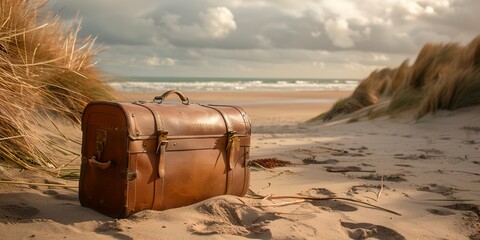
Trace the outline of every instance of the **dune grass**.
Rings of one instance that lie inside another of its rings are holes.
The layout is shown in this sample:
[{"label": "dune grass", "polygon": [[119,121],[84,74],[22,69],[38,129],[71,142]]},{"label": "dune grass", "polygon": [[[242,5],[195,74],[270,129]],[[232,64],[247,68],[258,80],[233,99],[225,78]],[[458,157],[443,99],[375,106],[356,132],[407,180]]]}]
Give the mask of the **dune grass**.
[{"label": "dune grass", "polygon": [[49,120],[48,116],[55,115],[69,120],[76,124],[80,123],[79,118],[86,104],[92,100],[113,99],[113,92],[101,79],[101,75],[92,63],[92,58],[100,49],[94,47],[94,39],[90,37],[82,38],[78,37],[79,25],[73,24],[66,28],[62,23],[59,18],[53,15],[41,15],[41,6],[38,1],[20,0],[1,0],[0,5],[0,160],[4,162],[12,162],[24,168],[31,169],[39,166],[54,169],[59,167],[46,149],[52,149],[51,142],[47,142],[37,131],[38,124]]},{"label": "dune grass", "polygon": [[403,62],[399,67],[393,69],[387,68],[375,71],[362,81],[353,92],[351,96],[337,101],[330,110],[314,118],[310,121],[322,120],[327,121],[338,116],[348,114],[378,103],[389,101],[383,112],[392,115],[412,109],[417,120],[429,113],[434,113],[439,110],[453,110],[469,106],[480,104],[480,35],[464,46],[457,43],[439,44],[426,44],[419,53],[413,65],[408,65],[408,60]]}]

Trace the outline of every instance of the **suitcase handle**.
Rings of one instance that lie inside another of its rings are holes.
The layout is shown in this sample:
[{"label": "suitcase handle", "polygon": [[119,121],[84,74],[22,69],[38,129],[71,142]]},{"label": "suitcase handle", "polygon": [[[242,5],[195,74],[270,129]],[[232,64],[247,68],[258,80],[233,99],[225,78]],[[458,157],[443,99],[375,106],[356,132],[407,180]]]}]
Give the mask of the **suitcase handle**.
[{"label": "suitcase handle", "polygon": [[112,161],[105,162],[105,163],[97,161],[95,156],[91,157],[93,158],[88,159],[89,165],[93,167],[97,167],[104,170],[110,167],[111,165],[112,167]]},{"label": "suitcase handle", "polygon": [[153,102],[160,104],[164,101],[166,97],[172,94],[176,94],[180,99],[182,102],[182,104],[187,105],[189,104],[189,99],[182,94],[181,92],[174,90],[170,90],[159,96],[154,97]]}]

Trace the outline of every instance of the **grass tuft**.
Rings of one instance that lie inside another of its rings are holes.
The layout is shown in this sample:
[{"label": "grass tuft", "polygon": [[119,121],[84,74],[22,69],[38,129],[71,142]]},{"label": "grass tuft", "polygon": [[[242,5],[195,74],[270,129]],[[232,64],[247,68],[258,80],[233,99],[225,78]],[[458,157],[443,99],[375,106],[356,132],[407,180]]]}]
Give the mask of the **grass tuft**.
[{"label": "grass tuft", "polygon": [[469,106],[480,104],[480,35],[464,46],[457,43],[439,44],[426,44],[419,53],[413,65],[409,67],[408,60],[404,61],[399,67],[394,69],[386,68],[374,71],[358,85],[350,97],[340,100],[328,111],[314,118],[310,121],[322,120],[327,121],[337,116],[354,112],[372,105],[389,102],[385,111],[380,110],[376,112],[394,115],[411,109],[417,119],[429,113],[434,113],[438,110],[453,110]]},{"label": "grass tuft", "polygon": [[51,157],[51,143],[37,131],[41,124],[50,120],[49,115],[71,120],[74,124],[80,123],[79,117],[85,106],[89,101],[103,99],[113,99],[113,91],[101,80],[101,76],[92,63],[92,58],[100,49],[94,47],[94,39],[90,37],[80,38],[78,34],[80,27],[74,23],[65,28],[59,18],[50,14],[40,15],[43,4],[38,1],[26,0],[1,0],[0,6],[0,161],[11,162],[23,168],[34,169],[41,167],[52,169],[59,168],[59,164]]}]

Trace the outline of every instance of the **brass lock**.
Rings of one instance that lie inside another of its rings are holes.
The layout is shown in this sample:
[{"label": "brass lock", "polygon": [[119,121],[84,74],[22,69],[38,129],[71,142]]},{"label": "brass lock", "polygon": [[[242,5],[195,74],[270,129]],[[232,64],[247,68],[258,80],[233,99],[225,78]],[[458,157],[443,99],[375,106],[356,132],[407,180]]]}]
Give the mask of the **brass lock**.
[{"label": "brass lock", "polygon": [[96,129],[96,151],[97,159],[101,159],[102,151],[103,153],[106,144],[107,138],[107,131],[103,129]]}]

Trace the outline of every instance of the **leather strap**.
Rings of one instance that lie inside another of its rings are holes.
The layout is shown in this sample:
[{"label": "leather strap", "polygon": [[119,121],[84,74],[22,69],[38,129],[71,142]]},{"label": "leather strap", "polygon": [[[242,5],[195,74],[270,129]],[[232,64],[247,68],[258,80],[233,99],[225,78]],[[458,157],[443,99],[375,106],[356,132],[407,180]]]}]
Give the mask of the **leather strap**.
[{"label": "leather strap", "polygon": [[[136,202],[136,183],[135,179],[129,179],[125,178],[126,184],[126,194],[127,196],[125,204],[125,211],[122,215],[123,218],[129,216],[135,212]],[[129,155],[127,169],[121,173],[121,178],[125,173],[125,175],[132,174],[136,173],[137,163],[137,154],[132,154],[134,155]],[[131,117],[127,115],[128,120],[133,128],[133,132],[138,135],[138,128],[136,122],[134,114],[132,110],[129,106],[124,106],[126,112],[133,114]]]},{"label": "leather strap", "polygon": [[233,194],[234,178],[233,172],[235,157],[235,151],[239,149],[240,145],[239,139],[234,130],[230,120],[228,116],[221,110],[216,108],[211,105],[201,105],[203,106],[215,110],[221,115],[224,120],[226,126],[227,132],[226,155],[227,155],[226,160],[226,169],[227,173],[225,194]]},{"label": "leather strap", "polygon": [[161,117],[158,113],[148,106],[146,102],[134,102],[134,104],[142,106],[148,109],[152,114],[155,122],[158,139],[156,153],[157,157],[156,166],[157,170],[155,175],[154,188],[153,198],[152,209],[157,210],[161,209],[164,196],[163,196],[165,181],[165,156],[166,150],[168,143],[167,137],[168,133],[164,128],[164,123]]},{"label": "leather strap", "polygon": [[157,153],[158,158],[157,165],[158,172],[157,173],[158,175],[155,180],[155,189],[153,203],[153,209],[156,210],[161,210],[163,200],[164,196],[163,196],[165,181],[165,154],[168,141],[166,140],[161,140],[159,136],[159,145]]},{"label": "leather strap", "polygon": [[216,111],[220,113],[225,122],[227,131],[230,132],[234,132],[234,130],[230,120],[227,114],[226,114],[222,111],[214,107],[210,106],[207,107],[209,107],[216,110]]},{"label": "leather strap", "polygon": [[238,136],[236,135],[234,131],[228,133],[228,140],[227,144],[226,151],[228,155],[228,166],[229,170],[233,170],[234,166],[235,156],[235,151],[238,151],[240,148],[240,140]]},{"label": "leather strap", "polygon": [[[136,198],[136,182],[133,180],[126,179],[127,183],[127,192],[126,211],[125,215],[128,216],[135,212]],[[127,174],[133,172],[135,172],[137,167],[137,154],[133,154],[129,159],[128,167],[127,170]]]},{"label": "leather strap", "polygon": [[[159,114],[147,105],[149,103],[147,102],[141,101],[138,101],[131,103],[137,105],[147,108],[152,114],[155,122],[157,132],[165,132],[163,119],[162,118]],[[155,106],[158,106],[156,103]],[[150,104],[152,104],[151,102]]]},{"label": "leather strap", "polygon": [[236,137],[236,132],[235,132],[228,115],[219,109],[215,108],[214,105],[200,105],[214,110],[218,112],[222,117],[225,123],[227,132],[227,140],[226,151],[228,155],[228,159],[227,157],[228,163],[227,163],[229,170],[230,170],[234,168],[233,160],[234,160],[233,156],[234,152],[229,150],[233,148],[238,148],[239,146],[239,140],[237,135]]},{"label": "leather strap", "polygon": [[[248,167],[249,151],[247,148],[243,148],[244,159],[243,163],[244,173],[244,180],[243,189],[241,193],[240,192],[240,196],[244,196],[247,192],[249,188],[250,178],[250,168]],[[243,109],[237,106],[229,106],[235,108],[241,115],[244,121],[245,127],[245,128],[250,134],[251,132],[251,122],[249,118]]]}]

